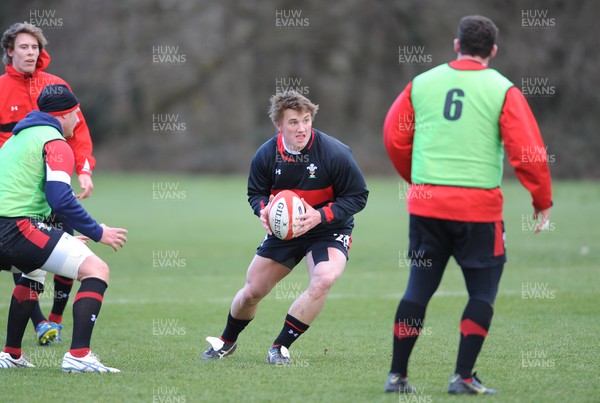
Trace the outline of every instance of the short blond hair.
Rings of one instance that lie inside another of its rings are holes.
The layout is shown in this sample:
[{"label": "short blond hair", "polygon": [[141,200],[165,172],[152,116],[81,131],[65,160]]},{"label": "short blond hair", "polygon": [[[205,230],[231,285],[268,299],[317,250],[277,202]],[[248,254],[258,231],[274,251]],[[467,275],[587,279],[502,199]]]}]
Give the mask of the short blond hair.
[{"label": "short blond hair", "polygon": [[269,116],[276,128],[281,121],[283,114],[286,109],[291,109],[297,111],[308,111],[313,119],[319,108],[319,106],[313,103],[307,98],[301,94],[295,91],[286,91],[273,95],[270,99],[270,103]]}]

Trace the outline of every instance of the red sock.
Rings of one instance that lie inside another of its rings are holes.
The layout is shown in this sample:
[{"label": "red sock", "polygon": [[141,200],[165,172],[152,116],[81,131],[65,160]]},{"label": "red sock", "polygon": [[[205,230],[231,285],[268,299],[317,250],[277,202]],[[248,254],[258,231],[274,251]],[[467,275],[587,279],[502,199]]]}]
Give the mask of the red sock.
[{"label": "red sock", "polygon": [[53,313],[50,313],[48,317],[48,320],[55,323],[60,324],[62,323],[62,315],[58,315]]},{"label": "red sock", "polygon": [[13,359],[18,359],[21,357],[22,353],[22,349],[20,348],[16,348],[5,346],[3,350],[3,352],[10,354]]},{"label": "red sock", "polygon": [[89,355],[90,349],[88,348],[80,348],[76,349],[70,349],[69,351],[72,356],[79,358],[85,357],[88,353]]}]

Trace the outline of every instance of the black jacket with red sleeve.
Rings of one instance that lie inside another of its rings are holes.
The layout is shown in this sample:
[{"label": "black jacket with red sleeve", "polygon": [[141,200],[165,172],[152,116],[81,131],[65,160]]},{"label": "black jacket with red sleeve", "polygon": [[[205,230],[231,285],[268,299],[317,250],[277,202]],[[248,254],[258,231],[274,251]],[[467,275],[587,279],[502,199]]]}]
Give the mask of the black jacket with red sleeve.
[{"label": "black jacket with red sleeve", "polygon": [[291,190],[295,192],[321,214],[321,224],[311,230],[310,234],[335,232],[345,234],[350,234],[354,225],[353,215],[359,212],[365,207],[369,193],[362,173],[349,147],[338,140],[313,128],[308,145],[298,154],[292,154],[285,150],[281,133],[271,138],[260,147],[252,160],[248,182],[248,200],[255,214],[259,216],[261,209],[268,204],[270,194],[275,195],[282,190]]}]

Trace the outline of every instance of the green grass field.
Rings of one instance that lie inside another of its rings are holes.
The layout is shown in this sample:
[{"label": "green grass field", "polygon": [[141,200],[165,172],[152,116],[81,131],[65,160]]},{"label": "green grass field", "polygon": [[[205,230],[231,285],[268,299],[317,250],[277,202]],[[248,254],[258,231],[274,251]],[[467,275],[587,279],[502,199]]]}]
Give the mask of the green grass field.
[{"label": "green grass field", "polygon": [[[243,285],[246,268],[264,232],[245,200],[245,177],[116,175],[95,175],[95,194],[83,204],[100,222],[129,229],[129,244],[116,254],[102,244],[90,246],[111,266],[111,283],[92,340],[92,348],[106,364],[124,371],[114,375],[63,374],[59,366],[71,340],[71,301],[66,314],[64,342],[47,347],[38,347],[31,326],[26,330],[23,351],[38,368],[0,371],[1,401],[126,402],[266,401],[283,402],[436,402],[464,400],[446,395],[446,386],[454,365],[459,335],[458,324],[467,299],[464,283],[455,262],[449,265],[441,286],[429,305],[424,331],[411,357],[410,376],[419,393],[409,396],[387,395],[381,392],[390,366],[393,315],[406,283],[407,214],[401,186],[396,178],[367,178],[371,194],[367,208],[357,216],[350,261],[343,276],[333,288],[326,307],[311,329],[291,347],[293,365],[273,368],[264,362],[268,348],[279,332],[289,305],[306,285],[308,276],[303,262],[262,302],[256,318],[240,337],[238,350],[230,359],[204,363],[198,357],[207,346],[206,335],[220,336],[233,294]],[[517,182],[507,182],[504,187],[508,259],[495,308],[495,319],[476,368],[486,384],[500,391],[481,400],[504,402],[600,401],[596,379],[600,371],[598,340],[600,318],[598,276],[600,265],[599,230],[597,216],[600,184],[591,182],[555,182],[552,224],[548,233],[532,234],[530,198]],[[8,304],[13,285],[10,274],[0,274],[0,335],[4,343]],[[40,297],[45,313],[50,310],[49,292]]]}]

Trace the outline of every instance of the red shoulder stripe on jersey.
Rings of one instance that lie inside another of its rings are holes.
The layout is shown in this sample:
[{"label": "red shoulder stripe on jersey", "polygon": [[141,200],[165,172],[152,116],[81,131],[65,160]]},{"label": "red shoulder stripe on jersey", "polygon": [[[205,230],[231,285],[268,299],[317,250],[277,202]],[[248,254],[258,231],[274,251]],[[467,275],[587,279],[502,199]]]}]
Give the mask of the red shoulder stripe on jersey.
[{"label": "red shoulder stripe on jersey", "polygon": [[44,147],[46,164],[49,166],[52,171],[61,171],[66,173],[70,177],[73,170],[74,162],[73,151],[66,141],[62,140],[53,140],[46,143]]},{"label": "red shoulder stripe on jersey", "polygon": [[17,226],[24,237],[41,249],[45,247],[50,238],[50,236],[44,233],[37,228],[27,219],[21,219],[16,222]]}]

